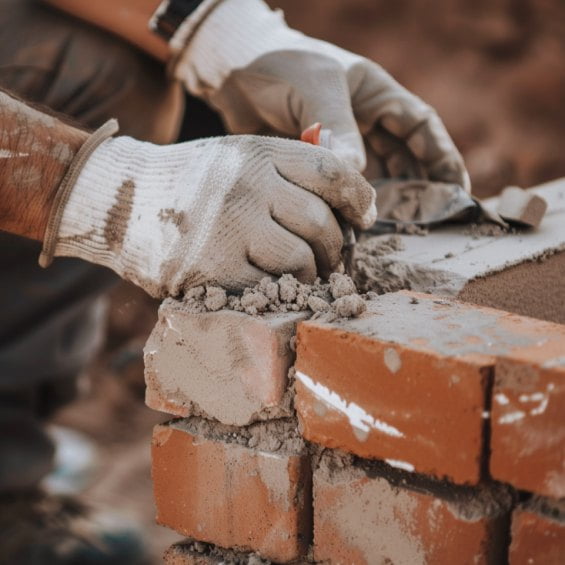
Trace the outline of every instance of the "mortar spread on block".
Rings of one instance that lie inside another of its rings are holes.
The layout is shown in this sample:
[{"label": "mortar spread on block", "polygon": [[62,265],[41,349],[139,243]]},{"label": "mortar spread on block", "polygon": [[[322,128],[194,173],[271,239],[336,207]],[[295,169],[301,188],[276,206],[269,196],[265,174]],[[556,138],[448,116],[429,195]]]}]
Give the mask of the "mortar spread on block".
[{"label": "mortar spread on block", "polygon": [[384,240],[379,237],[366,237],[357,244],[355,251],[353,270],[353,278],[360,292],[374,292],[381,294],[403,290],[419,290],[445,286],[449,279],[448,275],[442,271],[404,262],[389,256],[394,252],[403,250],[404,246],[401,238],[396,235]]},{"label": "mortar spread on block", "polygon": [[365,310],[365,302],[359,294],[353,281],[349,276],[333,272],[326,283],[318,279],[312,284],[301,283],[293,276],[289,274],[283,275],[276,281],[266,277],[253,287],[244,289],[241,295],[229,294],[223,289],[215,286],[199,286],[188,290],[182,303],[182,308],[192,313],[199,313],[223,310],[231,310],[252,315],[273,313],[277,314],[295,312],[311,312],[327,320],[357,316]]},{"label": "mortar spread on block", "polygon": [[281,419],[255,423],[244,427],[226,425],[218,422],[197,417],[191,417],[184,419],[170,422],[168,425],[173,428],[185,431],[196,437],[201,437],[211,441],[235,444],[245,447],[274,454],[287,455],[293,455],[300,454],[305,448],[305,444],[297,428],[297,421],[290,419]]},{"label": "mortar spread on block", "polygon": [[229,294],[223,289],[213,285],[194,287],[186,292],[183,302],[183,308],[193,313],[198,313],[223,310],[232,310],[253,315],[268,313],[278,313],[308,311],[314,313],[314,318],[323,317],[325,322],[341,318],[357,317],[365,311],[364,299],[371,298],[370,292],[380,294],[405,289],[417,289],[443,285],[446,281],[446,275],[440,271],[400,262],[388,256],[403,249],[402,239],[397,236],[392,236],[386,239],[371,237],[366,238],[356,246],[352,277],[334,272],[326,283],[318,279],[312,284],[305,284],[300,282],[290,274],[283,275],[277,280],[266,277],[253,287],[247,288],[239,295]]}]

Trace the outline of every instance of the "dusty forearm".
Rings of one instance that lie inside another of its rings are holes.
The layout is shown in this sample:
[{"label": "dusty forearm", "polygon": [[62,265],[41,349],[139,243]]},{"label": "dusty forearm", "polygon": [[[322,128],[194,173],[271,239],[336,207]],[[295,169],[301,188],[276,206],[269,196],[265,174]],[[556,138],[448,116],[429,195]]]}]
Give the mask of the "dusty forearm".
[{"label": "dusty forearm", "polygon": [[56,118],[33,108],[6,92],[0,90],[0,230],[42,241],[52,203],[58,187],[74,156],[87,137],[88,133],[68,125]]},{"label": "dusty forearm", "polygon": [[42,0],[45,2],[62,10],[118,35],[158,59],[165,62],[169,59],[170,53],[167,42],[151,32],[148,28],[148,22],[161,0],[99,0],[95,1],[89,0]]}]

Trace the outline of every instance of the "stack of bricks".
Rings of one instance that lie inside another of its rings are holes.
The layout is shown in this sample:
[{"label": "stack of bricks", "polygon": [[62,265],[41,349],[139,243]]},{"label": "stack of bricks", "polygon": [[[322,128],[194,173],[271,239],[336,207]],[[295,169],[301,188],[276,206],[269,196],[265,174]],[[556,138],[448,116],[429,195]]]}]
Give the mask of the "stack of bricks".
[{"label": "stack of bricks", "polygon": [[[304,313],[255,316],[227,311],[200,314],[188,313],[172,299],[162,303],[159,320],[146,348],[147,404],[176,418],[155,428],[153,442],[153,475],[158,522],[189,538],[166,551],[165,562],[176,565],[234,563],[367,563],[412,564],[494,563],[558,565],[565,559],[565,326],[421,293],[401,291],[369,300],[367,311],[358,318],[329,323],[307,319]],[[289,341],[296,330],[296,356]]]}]

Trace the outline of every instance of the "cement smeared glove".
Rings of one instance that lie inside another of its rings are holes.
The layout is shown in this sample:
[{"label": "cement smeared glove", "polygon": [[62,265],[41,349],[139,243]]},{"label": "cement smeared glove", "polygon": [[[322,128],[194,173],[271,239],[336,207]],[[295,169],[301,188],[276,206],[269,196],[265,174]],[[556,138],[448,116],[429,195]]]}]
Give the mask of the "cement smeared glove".
[{"label": "cement smeared glove", "polygon": [[266,130],[274,130],[284,135],[297,137],[301,131],[316,121],[333,132],[333,150],[360,171],[365,170],[369,156],[373,170],[365,176],[417,177],[459,184],[469,191],[470,183],[462,158],[435,111],[403,87],[378,65],[369,60],[322,41],[313,39],[287,27],[281,13],[273,11],[261,0],[207,0],[215,5],[202,22],[192,26],[193,31],[179,57],[174,70],[176,77],[184,82],[190,92],[204,98],[221,113],[229,131],[236,133],[255,133]]},{"label": "cement smeared glove", "polygon": [[327,275],[339,265],[342,242],[341,230],[330,208],[336,208],[348,221],[364,229],[376,220],[375,192],[361,175],[327,150],[291,140],[253,136],[229,136],[161,146],[125,137],[110,138],[100,143],[83,164],[60,209],[52,211],[46,241],[50,241],[48,251],[44,248],[42,264],[47,265],[53,255],[77,257],[108,267],[156,297],[179,296],[189,287],[209,283],[235,290],[254,284],[265,276],[291,273],[305,281],[312,281],[318,272]]}]

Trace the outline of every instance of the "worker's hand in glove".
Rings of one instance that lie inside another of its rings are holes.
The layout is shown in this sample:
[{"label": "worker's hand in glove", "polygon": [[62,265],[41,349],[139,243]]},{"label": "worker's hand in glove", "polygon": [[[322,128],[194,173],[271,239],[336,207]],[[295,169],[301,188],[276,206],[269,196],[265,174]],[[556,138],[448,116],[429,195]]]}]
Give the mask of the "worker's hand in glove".
[{"label": "worker's hand in glove", "polygon": [[312,281],[318,273],[326,275],[339,266],[342,243],[341,230],[330,208],[338,210],[348,222],[365,229],[376,219],[375,192],[361,175],[327,150],[291,140],[253,136],[228,136],[165,146],[159,146],[125,137],[109,138],[96,148],[82,169],[65,205],[56,239],[55,255],[79,257],[110,268],[156,297],[181,295],[186,288],[205,283],[217,284],[235,290],[255,283],[265,276],[291,273],[304,281]]},{"label": "worker's hand in glove", "polygon": [[400,85],[376,63],[327,43],[313,39],[287,27],[280,13],[271,11],[261,0],[222,0],[207,16],[196,29],[180,56],[175,69],[176,76],[185,83],[189,91],[206,99],[221,113],[229,130],[234,133],[254,133],[266,130],[274,130],[284,135],[297,137],[303,129],[316,122],[333,131],[334,151],[361,172],[365,169],[368,156],[372,165],[379,164],[380,170],[367,171],[367,176],[419,177],[458,184],[469,190],[469,179],[461,156],[434,110]]}]

